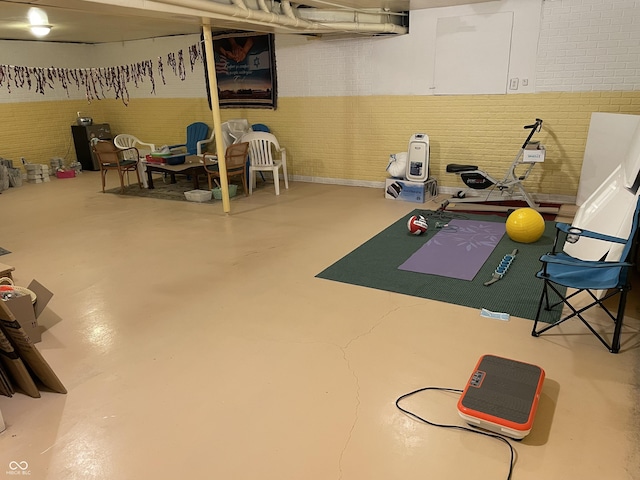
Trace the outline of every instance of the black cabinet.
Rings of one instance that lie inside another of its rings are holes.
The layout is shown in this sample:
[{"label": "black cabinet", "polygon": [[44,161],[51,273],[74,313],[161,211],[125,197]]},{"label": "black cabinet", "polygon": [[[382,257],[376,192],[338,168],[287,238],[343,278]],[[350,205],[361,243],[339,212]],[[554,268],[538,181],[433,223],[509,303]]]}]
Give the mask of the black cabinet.
[{"label": "black cabinet", "polygon": [[102,140],[111,140],[112,138],[109,124],[96,124],[89,126],[72,125],[71,127],[77,159],[81,164],[83,170],[91,170],[95,171],[99,170],[99,164],[92,151],[90,142],[94,138]]}]

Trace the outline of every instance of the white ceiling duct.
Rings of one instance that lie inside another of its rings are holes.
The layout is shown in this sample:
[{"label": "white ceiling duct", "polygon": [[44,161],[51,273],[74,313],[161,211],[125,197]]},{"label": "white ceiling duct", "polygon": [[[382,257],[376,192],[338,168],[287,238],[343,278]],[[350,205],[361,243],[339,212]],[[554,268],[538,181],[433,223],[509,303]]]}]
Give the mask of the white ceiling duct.
[{"label": "white ceiling duct", "polygon": [[[231,0],[231,4],[208,0],[155,0],[155,3],[197,10],[193,14],[204,17],[208,14],[215,18],[224,18],[233,19],[249,25],[271,25],[276,32],[289,33],[321,34],[336,33],[357,33],[373,35],[380,34],[408,34],[408,28],[400,24],[402,20],[401,16],[392,15],[388,12],[379,10],[363,11],[364,15],[360,14],[361,10],[328,10],[312,8],[294,8],[288,0],[273,3],[273,8],[269,9],[264,0],[258,0],[249,5],[242,0]],[[306,10],[313,11],[312,18],[304,18]]]},{"label": "white ceiling duct", "polygon": [[244,4],[243,0],[232,0],[232,3],[243,10],[248,10],[247,6]]}]

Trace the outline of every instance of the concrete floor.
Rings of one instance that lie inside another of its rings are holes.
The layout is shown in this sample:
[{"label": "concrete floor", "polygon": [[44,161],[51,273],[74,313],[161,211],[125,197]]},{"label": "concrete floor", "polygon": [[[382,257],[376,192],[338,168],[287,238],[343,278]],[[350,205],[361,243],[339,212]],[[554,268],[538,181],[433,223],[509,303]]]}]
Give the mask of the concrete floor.
[{"label": "concrete floor", "polygon": [[[483,318],[473,309],[314,278],[316,274],[417,206],[383,199],[382,189],[294,183],[277,198],[271,185],[259,186],[253,197],[232,199],[232,215],[223,214],[220,201],[215,206],[101,194],[99,173],[87,171],[78,178],[8,189],[0,197],[3,212],[0,245],[13,252],[0,260],[16,267],[16,284],[27,285],[33,277],[56,293],[40,320],[46,330],[37,346],[68,389],[67,395],[44,392],[38,400],[18,393],[12,398],[0,397],[0,408],[8,428],[0,436],[0,477],[11,477],[10,462],[27,462],[31,479],[70,480],[175,479],[328,480],[506,479],[510,452],[504,443],[477,435],[423,425],[397,410],[393,402],[402,394],[426,386],[463,388],[478,358],[487,352],[544,367],[547,377],[533,431],[522,442],[511,442],[518,454],[513,479],[640,479],[638,386],[640,377],[640,308],[633,290],[619,355],[610,354],[579,322],[569,322],[553,334],[531,338],[532,321],[513,317],[507,322]],[[429,391],[404,402],[404,406],[438,423],[465,425],[456,412],[456,395]],[[428,202],[424,208],[437,208],[438,202]],[[112,173],[107,186],[116,186]]]}]

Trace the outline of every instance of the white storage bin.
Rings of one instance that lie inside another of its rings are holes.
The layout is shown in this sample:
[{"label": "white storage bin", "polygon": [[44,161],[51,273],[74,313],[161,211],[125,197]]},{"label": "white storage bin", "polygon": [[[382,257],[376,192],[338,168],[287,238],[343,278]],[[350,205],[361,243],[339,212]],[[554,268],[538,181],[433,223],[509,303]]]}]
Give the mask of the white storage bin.
[{"label": "white storage bin", "polygon": [[205,202],[211,200],[212,196],[212,192],[209,190],[192,190],[184,193],[187,200],[195,202]]}]

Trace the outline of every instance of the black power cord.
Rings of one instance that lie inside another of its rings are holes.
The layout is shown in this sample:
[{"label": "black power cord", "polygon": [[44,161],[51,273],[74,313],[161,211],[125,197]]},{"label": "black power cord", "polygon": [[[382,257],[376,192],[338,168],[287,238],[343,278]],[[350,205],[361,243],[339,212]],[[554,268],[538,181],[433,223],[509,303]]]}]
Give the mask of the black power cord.
[{"label": "black power cord", "polygon": [[464,220],[469,218],[467,215],[446,211],[446,208],[450,202],[446,201],[436,210],[421,210],[421,214],[427,221],[430,228],[440,229],[450,231],[457,231],[457,227],[449,226],[448,222],[455,219]]},{"label": "black power cord", "polygon": [[398,409],[407,415],[419,421],[432,426],[465,431],[485,436],[496,439],[506,444],[510,451],[510,462],[507,480],[511,480],[515,461],[515,452],[513,447],[507,439],[500,435],[457,425],[437,424],[439,423],[432,422],[400,406],[400,402],[405,399],[418,393],[430,390],[435,390],[461,394],[464,390],[441,387],[424,387],[405,394],[396,399],[395,404]]}]

